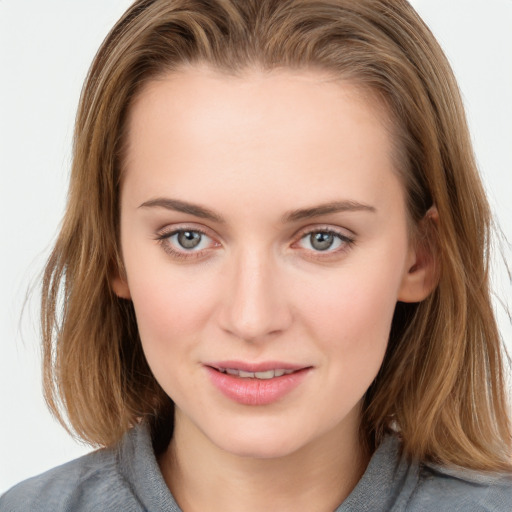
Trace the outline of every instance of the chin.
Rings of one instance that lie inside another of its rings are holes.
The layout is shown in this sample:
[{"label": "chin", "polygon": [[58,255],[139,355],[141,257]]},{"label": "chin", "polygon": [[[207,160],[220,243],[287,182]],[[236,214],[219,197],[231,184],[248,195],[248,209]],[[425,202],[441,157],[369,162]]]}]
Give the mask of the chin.
[{"label": "chin", "polygon": [[304,444],[299,442],[294,442],[286,436],[270,435],[268,436],[233,436],[228,439],[223,439],[222,442],[216,443],[219,448],[235,456],[244,458],[261,459],[274,459],[286,457],[298,451]]},{"label": "chin", "polygon": [[315,429],[308,429],[304,422],[291,420],[285,421],[267,418],[258,421],[254,418],[239,422],[235,421],[223,423],[213,430],[207,429],[202,431],[208,440],[222,450],[233,455],[246,458],[265,459],[280,458],[288,456],[314,443],[322,434],[315,435]]}]

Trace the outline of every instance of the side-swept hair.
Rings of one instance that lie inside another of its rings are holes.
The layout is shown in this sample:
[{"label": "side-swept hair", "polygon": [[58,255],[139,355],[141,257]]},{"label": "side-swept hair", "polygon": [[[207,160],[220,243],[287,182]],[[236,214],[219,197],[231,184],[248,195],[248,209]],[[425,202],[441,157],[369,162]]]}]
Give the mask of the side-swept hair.
[{"label": "side-swept hair", "polygon": [[411,225],[417,225],[434,204],[440,217],[428,235],[435,250],[440,277],[438,286],[423,303],[397,305],[386,355],[380,372],[365,396],[361,434],[370,447],[376,446],[387,431],[398,430],[407,456],[483,470],[510,470],[511,436],[500,339],[490,299],[488,261],[492,223],[490,212],[476,166],[460,95],[450,66],[430,31],[406,0],[137,0],[109,33],[95,58],[81,96],[74,137],[74,153],[68,203],[60,235],[46,267],[43,284],[42,309],[45,396],[51,410],[69,430],[92,445],[109,446],[142,419],[150,420],[156,432],[172,432],[173,404],[153,377],[142,352],[132,302],[117,298],[111,288],[112,277],[123,272],[119,246],[119,195],[127,114],[133,100],[147,82],[186,65],[205,64],[226,73],[242,74],[247,68],[274,69],[319,69],[375,92],[389,113],[398,152],[397,170],[405,187]]}]

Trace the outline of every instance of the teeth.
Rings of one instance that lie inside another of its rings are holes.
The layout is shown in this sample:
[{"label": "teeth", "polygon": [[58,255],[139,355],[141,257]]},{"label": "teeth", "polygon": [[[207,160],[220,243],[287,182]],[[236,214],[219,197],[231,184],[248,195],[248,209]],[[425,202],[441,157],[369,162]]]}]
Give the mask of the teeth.
[{"label": "teeth", "polygon": [[250,372],[236,369],[232,368],[219,368],[219,371],[233,376],[237,376],[241,378],[254,378],[263,380],[267,380],[271,379],[275,377],[279,377],[290,374],[294,372],[294,370],[288,370],[280,369],[270,370],[259,372]]},{"label": "teeth", "polygon": [[254,374],[256,378],[265,380],[274,378],[275,374],[275,371],[273,370],[267,370],[269,371],[259,372],[255,372],[255,374]]}]

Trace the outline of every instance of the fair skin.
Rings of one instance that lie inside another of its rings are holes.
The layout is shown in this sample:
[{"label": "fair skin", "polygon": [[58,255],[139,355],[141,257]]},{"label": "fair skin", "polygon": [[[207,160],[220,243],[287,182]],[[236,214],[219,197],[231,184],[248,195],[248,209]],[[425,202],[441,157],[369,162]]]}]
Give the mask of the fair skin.
[{"label": "fair skin", "polygon": [[170,74],[147,84],[131,108],[121,196],[121,247],[126,274],[113,279],[114,292],[133,301],[145,355],[155,377],[176,405],[174,438],[159,461],[164,478],[184,512],[287,510],[332,511],[347,497],[363,473],[369,459],[359,443],[361,403],[383,360],[396,301],[421,301],[431,290],[427,260],[410,240],[403,188],[395,168],[384,109],[353,85],[313,71],[248,71],[239,77],[228,76],[201,65]]}]

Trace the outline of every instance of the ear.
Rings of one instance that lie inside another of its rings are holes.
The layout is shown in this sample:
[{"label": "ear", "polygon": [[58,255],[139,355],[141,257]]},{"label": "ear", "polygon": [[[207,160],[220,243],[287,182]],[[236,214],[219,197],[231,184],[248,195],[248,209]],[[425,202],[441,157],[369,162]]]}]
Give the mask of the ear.
[{"label": "ear", "polygon": [[406,270],[399,290],[398,301],[412,303],[420,302],[429,296],[439,282],[439,265],[436,250],[437,246],[435,232],[436,232],[439,219],[437,210],[434,205],[428,211],[418,225],[416,234],[411,239]]},{"label": "ear", "polygon": [[113,291],[119,298],[130,300],[131,299],[131,295],[129,287],[127,280],[126,273],[124,269],[124,265],[120,257],[117,255],[115,264],[113,265],[116,269],[112,271],[112,276],[110,280],[110,284]]},{"label": "ear", "polygon": [[116,295],[120,298],[130,300],[131,296],[128,284],[126,278],[118,275],[111,279],[111,285],[112,289]]}]

